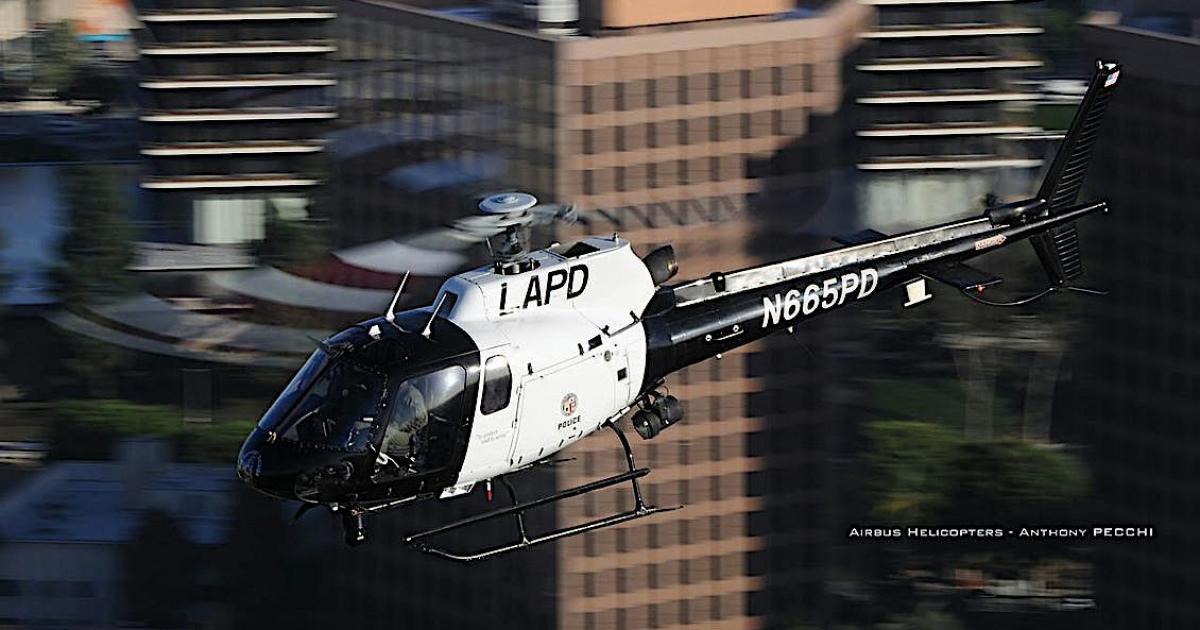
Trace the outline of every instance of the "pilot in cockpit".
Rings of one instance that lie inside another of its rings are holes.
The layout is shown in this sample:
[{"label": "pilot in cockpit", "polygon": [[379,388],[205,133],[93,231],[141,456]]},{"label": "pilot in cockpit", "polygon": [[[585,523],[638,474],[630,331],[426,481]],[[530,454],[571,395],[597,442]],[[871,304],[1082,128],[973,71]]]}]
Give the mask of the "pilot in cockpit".
[{"label": "pilot in cockpit", "polygon": [[391,418],[380,446],[380,453],[395,461],[419,466],[424,456],[424,429],[428,423],[428,408],[424,396],[419,389],[409,381],[401,384],[391,399]]}]

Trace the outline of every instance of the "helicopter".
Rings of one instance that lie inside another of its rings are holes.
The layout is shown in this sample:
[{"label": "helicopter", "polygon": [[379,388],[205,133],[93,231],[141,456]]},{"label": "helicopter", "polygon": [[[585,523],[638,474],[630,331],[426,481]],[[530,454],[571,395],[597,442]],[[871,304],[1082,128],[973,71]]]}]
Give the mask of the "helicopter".
[{"label": "helicopter", "polygon": [[[464,496],[482,484],[491,498],[493,481],[506,485],[512,504],[408,535],[404,542],[418,550],[456,561],[477,561],[679,508],[649,505],[638,484],[651,470],[638,466],[619,421],[628,414],[638,436],[651,440],[684,418],[683,402],[663,391],[664,379],[676,370],[901,287],[905,308],[931,300],[928,280],[940,282],[985,305],[1026,305],[1057,291],[1104,294],[1073,284],[1082,275],[1076,221],[1109,210],[1105,201],[1076,202],[1110,95],[1119,78],[1120,65],[1098,61],[1087,91],[1035,197],[986,209],[982,215],[890,236],[869,229],[837,240],[842,247],[779,262],[668,285],[679,269],[669,244],[640,257],[616,234],[526,252],[522,235],[530,226],[574,218],[573,207],[539,203],[531,194],[502,192],[481,200],[481,216],[468,220],[467,239],[497,240],[492,263],[446,279],[430,306],[395,313],[403,281],[386,313],[323,339],[244,442],[236,465],[240,479],[262,493],[303,503],[296,516],[321,505],[340,515],[347,544],[366,542],[366,516],[431,499]],[[523,470],[554,463],[557,453],[605,427],[615,433],[627,464],[621,473],[520,502],[508,477]],[[1007,303],[984,299],[981,294],[1002,280],[963,262],[1028,239],[1047,274],[1048,287],[1029,297]],[[633,490],[631,508],[577,525],[530,534],[523,518],[533,509],[625,483]],[[514,517],[519,537],[510,543],[462,552],[438,545],[439,536],[503,517]]]}]

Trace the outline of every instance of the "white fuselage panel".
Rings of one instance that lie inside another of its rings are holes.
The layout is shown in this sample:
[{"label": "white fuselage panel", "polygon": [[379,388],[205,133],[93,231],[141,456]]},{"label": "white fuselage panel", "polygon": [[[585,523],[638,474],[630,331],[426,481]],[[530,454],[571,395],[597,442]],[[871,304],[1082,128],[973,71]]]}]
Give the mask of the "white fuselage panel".
[{"label": "white fuselage panel", "polygon": [[592,251],[571,257],[544,250],[530,254],[538,268],[522,274],[500,275],[489,266],[461,274],[447,281],[441,291],[454,293],[454,307],[444,313],[474,339],[481,352],[481,399],[489,358],[503,355],[512,372],[512,395],[506,408],[484,415],[480,409],[481,400],[475,400],[472,432],[458,485],[485,480],[529,465],[570,445],[626,411],[639,394],[645,368],[646,339],[639,319],[655,289],[645,266],[623,239],[592,238],[584,241]]}]

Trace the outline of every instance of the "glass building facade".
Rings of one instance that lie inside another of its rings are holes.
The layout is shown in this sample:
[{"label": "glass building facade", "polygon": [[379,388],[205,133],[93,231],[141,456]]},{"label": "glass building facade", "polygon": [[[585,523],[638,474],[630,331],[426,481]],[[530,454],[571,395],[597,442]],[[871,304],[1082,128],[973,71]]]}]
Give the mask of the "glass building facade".
[{"label": "glass building facade", "polygon": [[869,224],[880,227],[926,224],[962,210],[962,200],[1021,193],[1031,185],[1031,175],[1042,162],[1025,140],[1039,128],[1032,126],[1032,104],[1039,98],[1022,84],[1029,73],[1042,67],[1044,62],[1031,54],[1027,41],[1044,30],[1028,22],[1019,0],[944,2],[937,0],[864,0],[877,8],[877,25],[863,35],[867,42],[857,68],[860,155],[857,168],[863,173],[859,202]]},{"label": "glass building facade", "polygon": [[[683,278],[740,268],[779,258],[811,244],[776,238],[780,224],[794,232],[806,219],[805,207],[826,202],[832,172],[842,159],[845,61],[870,23],[870,8],[845,0],[807,17],[771,16],[626,30],[605,27],[602,15],[581,14],[585,32],[564,36],[527,27],[487,8],[428,10],[396,4],[345,2],[338,6],[339,119],[331,140],[342,242],[362,242],[443,223],[450,217],[475,213],[471,194],[500,188],[526,190],[545,200],[575,202],[587,218],[558,232],[558,240],[617,231],[641,253],[666,242],[675,245]],[[820,619],[830,536],[828,457],[820,373],[814,366],[797,367],[786,340],[770,340],[684,370],[668,381],[671,392],[687,402],[687,420],[654,440],[633,445],[640,463],[654,469],[644,485],[653,503],[687,505],[687,509],[568,540],[554,547],[492,564],[477,574],[377,544],[363,549],[341,597],[349,611],[412,614],[443,627],[494,627],[496,616],[446,613],[454,592],[474,592],[473,606],[503,614],[505,627],[558,627],[578,630],[686,627],[754,628],[802,618]],[[517,479],[521,487],[571,487],[614,471],[620,451],[612,436],[598,435],[572,448],[574,460]],[[384,568],[402,559],[431,578],[419,596],[388,604]],[[565,503],[549,516],[559,526],[612,512],[628,493],[619,491]],[[398,537],[426,514],[382,518],[377,540]],[[450,512],[480,507],[470,498],[438,508]],[[530,576],[531,588],[518,588],[503,576]]]},{"label": "glass building facade", "polygon": [[324,154],[326,126],[337,116],[333,100],[335,81],[326,59],[336,48],[329,26],[335,14],[331,3],[260,1],[221,3],[186,0],[162,2],[138,2],[137,11],[144,28],[138,31],[141,146],[145,169],[141,187],[152,195],[154,210],[153,239],[204,244],[236,244],[262,238],[266,213],[274,212],[284,219],[308,218],[326,171]]},{"label": "glass building facade", "polygon": [[[1184,29],[1168,33],[1151,31],[1145,26],[1178,23],[1188,11],[1176,4],[1174,19],[1137,21],[1138,13],[1089,23],[1081,28],[1090,56],[1121,61],[1122,85],[1111,101],[1089,181],[1092,196],[1109,200],[1114,212],[1081,232],[1081,244],[1096,283],[1112,290],[1106,304],[1089,312],[1090,337],[1104,342],[1089,344],[1078,360],[1075,392],[1068,404],[1092,437],[1096,495],[1103,521],[1157,527],[1154,540],[1097,545],[1097,603],[1105,628],[1183,628],[1200,626],[1200,606],[1192,595],[1200,586],[1197,551],[1200,540],[1200,487],[1195,482],[1200,456],[1200,435],[1194,412],[1200,400],[1200,258],[1194,244],[1200,236],[1195,200],[1200,196],[1200,124],[1200,37],[1189,26],[1200,15],[1193,6]],[[1147,11],[1167,6],[1148,3]]]}]

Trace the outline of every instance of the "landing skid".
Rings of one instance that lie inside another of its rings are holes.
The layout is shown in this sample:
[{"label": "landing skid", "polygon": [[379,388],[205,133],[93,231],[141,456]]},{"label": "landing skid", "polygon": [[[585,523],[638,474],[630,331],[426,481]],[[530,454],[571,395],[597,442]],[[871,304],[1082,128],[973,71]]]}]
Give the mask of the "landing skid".
[{"label": "landing skid", "polygon": [[[406,543],[423,552],[454,561],[471,562],[487,559],[519,550],[645,517],[660,512],[675,510],[683,506],[663,507],[647,506],[637,480],[651,472],[646,468],[636,468],[628,440],[616,424],[611,422],[607,424],[614,431],[620,440],[626,456],[627,472],[591,482],[536,499],[519,502],[514,488],[507,478],[500,477],[507,490],[513,505],[462,519],[448,524],[413,534],[404,539]],[[633,509],[571,527],[559,529],[543,534],[531,537],[525,528],[524,515],[527,510],[627,482],[631,483],[635,504]],[[509,515],[515,515],[519,539],[511,543],[473,552],[457,552],[429,544],[428,539],[450,532]]]}]

